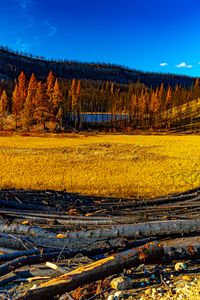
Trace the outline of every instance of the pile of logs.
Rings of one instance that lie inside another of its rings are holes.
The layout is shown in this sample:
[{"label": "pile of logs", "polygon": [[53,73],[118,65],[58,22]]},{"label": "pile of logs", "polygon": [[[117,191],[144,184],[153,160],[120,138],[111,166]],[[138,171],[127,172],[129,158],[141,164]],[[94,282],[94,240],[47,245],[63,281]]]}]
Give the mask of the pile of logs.
[{"label": "pile of logs", "polygon": [[69,293],[84,285],[98,281],[132,268],[145,264],[164,264],[176,260],[200,260],[200,187],[183,193],[171,195],[162,198],[149,200],[139,200],[85,197],[79,195],[53,191],[0,190],[0,298],[3,294],[4,299],[71,299]]}]

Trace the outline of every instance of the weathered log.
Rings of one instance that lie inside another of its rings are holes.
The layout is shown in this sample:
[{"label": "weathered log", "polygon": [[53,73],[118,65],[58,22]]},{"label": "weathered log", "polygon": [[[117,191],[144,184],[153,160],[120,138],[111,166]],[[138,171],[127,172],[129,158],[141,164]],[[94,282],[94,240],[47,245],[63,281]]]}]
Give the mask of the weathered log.
[{"label": "weathered log", "polygon": [[197,196],[197,192],[195,190],[194,192],[185,194],[183,193],[178,194],[174,196],[168,196],[161,198],[152,199],[148,200],[134,201],[136,200],[130,201],[124,201],[126,202],[122,204],[119,201],[115,203],[110,202],[106,202],[100,203],[100,205],[98,206],[105,208],[105,207],[116,208],[120,209],[123,208],[134,208],[147,206],[160,205],[171,203],[173,203],[181,201],[185,201],[196,197]]},{"label": "weathered log", "polygon": [[0,214],[20,214],[18,215],[23,214],[34,216],[49,217],[54,218],[71,219],[90,220],[106,220],[111,221],[112,219],[111,217],[99,216],[87,216],[79,215],[81,216],[74,215],[70,215],[64,212],[60,212],[58,213],[54,212],[52,213],[43,211],[45,212],[43,212],[27,210],[22,211],[17,209],[2,209],[1,207],[0,212]]},{"label": "weathered log", "polygon": [[62,213],[52,213],[31,211],[27,211],[23,210],[24,211],[13,209],[2,209],[1,207],[0,211],[0,215],[1,214],[8,216],[18,217],[28,219],[34,219],[34,217],[38,219],[44,219],[52,221],[54,220],[58,221],[63,224],[70,225],[70,224],[75,225],[112,225],[116,223],[117,222],[117,218],[113,219],[109,217],[87,216],[77,216],[69,215]]},{"label": "weathered log", "polygon": [[[82,249],[81,250],[80,245],[73,248],[67,248],[67,243],[65,248],[62,243],[62,247],[59,248],[63,251],[56,249],[53,251],[51,248],[50,251],[46,250],[45,249],[43,253],[35,254],[30,255],[30,251],[27,251],[28,255],[18,257],[1,265],[0,266],[0,276],[4,275],[14,270],[23,266],[37,264],[46,261],[46,260],[55,259],[59,258],[60,256],[65,257],[72,257],[80,252],[85,255],[92,255],[97,254],[124,246],[124,242],[121,240],[115,240],[109,242],[103,241],[97,242],[99,241],[93,242],[90,246],[88,242],[88,244],[82,245]],[[59,239],[57,240],[61,242],[64,239]]]},{"label": "weathered log", "polygon": [[54,238],[56,237],[56,233],[51,232],[43,229],[39,227],[33,226],[22,225],[16,224],[6,225],[8,224],[0,224],[0,232],[4,233],[15,234],[25,235],[32,236],[39,236],[49,238]]},{"label": "weathered log", "polygon": [[78,252],[88,249],[100,249],[98,250],[105,249],[110,249],[110,248],[114,249],[125,246],[124,245],[124,239],[117,238],[112,240],[104,239],[101,238],[97,239],[91,238],[84,240],[86,239],[72,238],[48,238],[38,237],[30,237],[26,236],[28,237],[21,237],[21,239],[25,244],[27,243],[33,247],[51,248],[52,249],[61,250],[64,248],[69,251],[80,251]]},{"label": "weathered log", "polygon": [[19,257],[31,255],[36,254],[40,254],[40,251],[37,249],[30,249],[32,250],[17,251],[10,253],[4,254],[0,254],[0,262],[3,262],[15,259]]},{"label": "weathered log", "polygon": [[[17,239],[15,236],[11,236],[7,234],[0,234],[0,247],[9,248],[14,251],[19,250],[23,250],[28,248],[19,237]],[[31,244],[31,248],[33,248],[32,246]]]},{"label": "weathered log", "polygon": [[200,244],[182,244],[184,245],[174,246],[163,246],[164,252],[164,256],[162,260],[164,262],[175,260],[189,260],[200,259]]},{"label": "weathered log", "polygon": [[61,275],[59,274],[61,273],[55,270],[49,269],[41,269],[37,270],[37,269],[35,270],[31,270],[17,271],[11,272],[3,276],[1,276],[0,281],[0,287],[1,287],[21,278],[29,278],[37,276],[46,276],[53,277]]},{"label": "weathered log", "polygon": [[16,298],[19,300],[35,300],[41,299],[45,297],[45,299],[52,299],[56,295],[60,295],[64,293],[76,288],[81,285],[99,280],[128,268],[135,266],[137,266],[142,263],[154,261],[160,257],[162,257],[164,252],[162,246],[157,242],[146,244],[146,245],[140,248],[133,249],[117,254],[87,265],[74,270],[44,283],[40,284],[38,288],[30,290],[26,292],[22,295]]},{"label": "weathered log", "polygon": [[[13,260],[0,265],[0,276],[4,275],[14,270],[23,266],[29,265],[36,264],[43,262],[50,259],[57,258],[59,254],[59,252],[48,252],[50,253],[45,253],[37,255],[31,255],[20,257],[17,258]],[[63,252],[62,255],[65,256],[66,252]],[[67,255],[69,254],[68,252]]]},{"label": "weathered log", "polygon": [[176,234],[183,234],[200,233],[200,219],[196,219],[194,220],[179,220],[157,221],[144,223],[140,223],[128,226],[124,225],[115,226],[111,228],[104,228],[95,230],[71,232],[67,235],[69,238],[82,239],[86,240],[90,238],[97,238],[95,239],[103,238],[112,239],[120,237],[121,238],[132,238],[136,239],[144,237],[155,236],[162,236]]},{"label": "weathered log", "polygon": [[22,203],[10,200],[6,200],[0,199],[0,204],[1,208],[3,206],[10,208],[26,210],[30,209],[31,210],[48,211],[54,212],[55,210],[55,208],[47,206],[48,205],[42,205],[34,203]]}]

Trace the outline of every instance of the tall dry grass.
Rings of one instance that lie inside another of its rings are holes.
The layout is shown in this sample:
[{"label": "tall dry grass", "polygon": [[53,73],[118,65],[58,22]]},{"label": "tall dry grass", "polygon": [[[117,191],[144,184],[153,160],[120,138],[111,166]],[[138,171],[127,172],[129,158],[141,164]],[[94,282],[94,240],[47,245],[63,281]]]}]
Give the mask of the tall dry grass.
[{"label": "tall dry grass", "polygon": [[120,197],[152,197],[185,190],[200,185],[200,136],[136,136],[114,135],[102,135],[90,136],[76,135],[61,138],[29,137],[22,137],[18,136],[8,137],[0,137],[0,188],[21,188],[44,189],[56,189],[61,190],[66,189],[67,191],[80,193],[88,195],[94,195]]}]

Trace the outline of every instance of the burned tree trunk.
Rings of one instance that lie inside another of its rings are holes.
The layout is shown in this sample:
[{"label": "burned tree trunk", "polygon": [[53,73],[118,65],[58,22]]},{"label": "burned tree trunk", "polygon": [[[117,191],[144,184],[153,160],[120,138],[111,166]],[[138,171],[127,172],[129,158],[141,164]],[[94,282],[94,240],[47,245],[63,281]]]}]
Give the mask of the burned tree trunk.
[{"label": "burned tree trunk", "polygon": [[60,295],[67,291],[74,289],[84,284],[96,281],[97,280],[102,279],[110,275],[120,272],[124,269],[130,268],[138,265],[144,262],[149,262],[154,261],[159,258],[163,256],[164,251],[162,246],[157,242],[147,244],[142,247],[129,250],[103,259],[79,268],[51,280],[45,283],[40,284],[38,288],[25,292],[25,294],[16,298],[19,300],[38,300],[43,298],[48,299],[52,299],[53,296]]}]

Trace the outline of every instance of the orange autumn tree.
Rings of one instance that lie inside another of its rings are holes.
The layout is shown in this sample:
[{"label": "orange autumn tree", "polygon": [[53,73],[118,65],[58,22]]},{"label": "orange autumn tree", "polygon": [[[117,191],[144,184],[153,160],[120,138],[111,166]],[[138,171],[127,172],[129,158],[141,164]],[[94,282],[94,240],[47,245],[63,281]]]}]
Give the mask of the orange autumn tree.
[{"label": "orange autumn tree", "polygon": [[32,125],[33,121],[35,106],[36,105],[35,100],[36,95],[38,86],[38,84],[34,72],[31,76],[28,86],[27,93],[26,101],[25,102],[23,112],[23,116],[22,120],[23,122],[23,126],[29,130],[29,127]]},{"label": "orange autumn tree", "polygon": [[77,127],[78,115],[78,100],[77,91],[78,87],[76,83],[76,81],[77,80],[73,79],[71,85],[71,87],[69,93],[70,103],[71,103],[72,119],[73,119],[75,128]]},{"label": "orange autumn tree", "polygon": [[16,125],[16,129],[17,127],[17,122],[23,109],[25,103],[27,91],[26,81],[26,77],[23,71],[22,71],[19,76],[12,95],[12,112],[15,117]]},{"label": "orange autumn tree", "polygon": [[64,116],[63,104],[64,100],[64,96],[62,92],[60,84],[58,80],[59,79],[56,79],[52,96],[52,109],[55,121],[59,124],[57,125],[62,125],[63,116]]},{"label": "orange autumn tree", "polygon": [[0,129],[3,130],[4,123],[4,119],[8,111],[8,99],[7,94],[5,90],[4,89],[0,98]]},{"label": "orange autumn tree", "polygon": [[55,77],[52,71],[50,71],[47,78],[46,85],[46,92],[48,100],[50,104],[50,109],[53,109],[53,107],[51,107],[53,95],[55,82]]},{"label": "orange autumn tree", "polygon": [[159,91],[157,87],[156,91],[153,91],[151,97],[150,105],[151,119],[151,123],[153,126],[157,125],[159,109],[160,109],[160,104],[161,104],[160,102]]},{"label": "orange autumn tree", "polygon": [[34,118],[38,124],[42,124],[43,125],[43,129],[46,129],[46,122],[49,121],[50,117],[50,113],[48,104],[48,98],[46,92],[46,86],[40,81],[38,84],[38,86],[35,98],[35,107]]},{"label": "orange autumn tree", "polygon": [[167,90],[165,105],[166,111],[166,127],[169,128],[170,128],[170,118],[172,107],[172,91],[170,85]]}]

